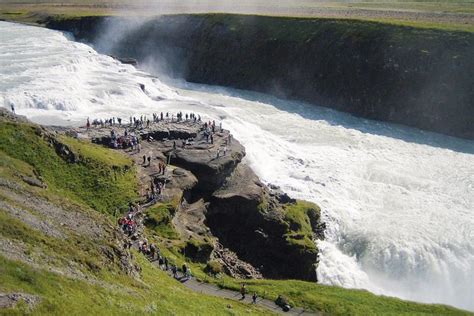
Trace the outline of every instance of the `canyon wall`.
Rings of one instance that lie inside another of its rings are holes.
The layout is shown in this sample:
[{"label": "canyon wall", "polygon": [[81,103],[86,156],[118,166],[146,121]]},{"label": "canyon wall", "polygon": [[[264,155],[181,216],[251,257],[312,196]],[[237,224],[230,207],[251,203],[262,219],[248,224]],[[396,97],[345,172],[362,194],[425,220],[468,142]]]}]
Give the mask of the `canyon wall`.
[{"label": "canyon wall", "polygon": [[143,21],[137,19],[116,17],[49,18],[45,23],[48,27],[72,32],[78,39],[90,42],[104,52],[122,57],[133,57],[143,64],[151,64],[159,71],[193,82],[252,90],[332,108],[370,119],[393,122],[459,137],[474,139],[474,33],[421,29],[377,23],[348,20],[315,19],[209,14],[164,16]]}]

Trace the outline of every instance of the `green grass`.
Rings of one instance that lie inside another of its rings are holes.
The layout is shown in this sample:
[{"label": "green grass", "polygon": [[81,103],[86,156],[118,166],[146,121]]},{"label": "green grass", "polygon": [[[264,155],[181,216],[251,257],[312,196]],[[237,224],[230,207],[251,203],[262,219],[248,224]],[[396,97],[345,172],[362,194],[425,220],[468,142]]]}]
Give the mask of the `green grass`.
[{"label": "green grass", "polygon": [[69,162],[58,155],[47,139],[37,133],[37,127],[26,124],[2,123],[0,131],[0,150],[10,157],[20,160],[33,167],[36,172],[48,183],[48,190],[55,193],[91,207],[101,212],[113,214],[116,209],[124,208],[129,201],[137,197],[137,182],[131,161],[121,154],[108,151],[102,148],[65,137],[60,137],[59,140],[64,143],[79,157],[79,161],[74,163]]},{"label": "green grass", "polygon": [[[129,277],[109,275],[108,280],[92,284],[85,281],[70,279],[51,272],[33,268],[19,262],[8,260],[0,256],[0,292],[21,292],[40,296],[42,300],[34,310],[34,315],[132,315],[145,314],[174,315],[178,314],[211,315],[243,315],[247,314],[258,315],[270,314],[269,312],[255,307],[199,294],[191,291],[153,266],[139,254],[136,261],[142,268],[142,280],[136,280]],[[21,315],[28,311],[25,304],[21,304],[18,308],[6,310],[0,310],[0,315]]]},{"label": "green grass", "polygon": [[74,268],[84,273],[93,273],[95,274],[103,272],[103,269],[110,271],[120,272],[118,265],[110,263],[101,251],[101,247],[107,246],[107,240],[92,240],[79,236],[71,234],[67,235],[67,239],[61,239],[48,236],[37,230],[32,228],[23,222],[8,215],[5,211],[0,208],[0,236],[9,240],[16,240],[21,242],[26,245],[34,247],[28,255],[39,256],[47,259],[42,259],[39,261],[61,268],[70,267],[74,262]]},{"label": "green grass", "polygon": [[75,139],[70,137],[60,136],[59,138],[61,142],[65,144],[70,148],[77,154],[87,159],[91,162],[94,162],[101,165],[105,165],[116,169],[123,168],[130,168],[132,161],[130,158],[119,152],[110,150],[96,144],[93,144],[88,141]]},{"label": "green grass", "polygon": [[223,287],[238,290],[242,282],[246,284],[249,293],[257,292],[261,296],[274,300],[279,295],[283,295],[288,298],[292,305],[303,306],[312,310],[316,310],[335,315],[398,315],[402,314],[407,315],[426,315],[430,314],[441,315],[473,315],[465,311],[459,310],[445,305],[423,304],[401,300],[396,298],[375,295],[365,290],[351,290],[333,286],[326,286],[308,282],[292,280],[264,280],[238,281],[228,278],[224,278],[218,281],[213,281]]}]

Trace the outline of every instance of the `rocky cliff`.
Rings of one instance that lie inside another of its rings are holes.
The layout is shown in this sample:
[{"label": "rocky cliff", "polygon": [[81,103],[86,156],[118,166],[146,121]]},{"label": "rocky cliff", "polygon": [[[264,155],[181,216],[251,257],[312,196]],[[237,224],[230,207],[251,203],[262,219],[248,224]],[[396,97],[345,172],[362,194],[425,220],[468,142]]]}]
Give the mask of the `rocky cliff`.
[{"label": "rocky cliff", "polygon": [[152,62],[158,69],[194,82],[233,87],[264,92],[287,98],[301,100],[373,119],[394,122],[460,137],[474,139],[474,62],[471,57],[474,47],[474,33],[421,29],[368,22],[345,20],[282,18],[230,15],[179,15],[162,17],[141,22],[122,18],[89,17],[63,20],[52,18],[45,22],[48,27],[72,32],[80,39],[91,42],[108,53],[124,57],[133,57],[142,62]]},{"label": "rocky cliff", "polygon": [[[161,121],[137,131],[143,140],[141,151],[155,157],[150,164],[139,168],[139,175],[145,185],[144,191],[151,180],[166,183],[166,188],[162,201],[148,213],[147,225],[154,230],[164,223],[177,232],[179,239],[184,242],[180,247],[183,254],[195,261],[203,263],[216,263],[233,277],[252,278],[295,279],[317,281],[318,248],[313,240],[324,238],[324,225],[321,220],[319,207],[311,203],[292,199],[277,188],[271,188],[261,182],[252,170],[241,162],[245,154],[245,148],[236,140],[232,138],[227,130],[218,130],[213,135],[213,142],[208,142],[202,124],[190,121],[178,122]],[[95,143],[110,144],[110,127],[91,130],[75,129],[84,138],[91,138]],[[172,162],[165,175],[158,174],[155,161],[168,161]],[[126,152],[137,161],[137,165],[142,163],[142,153]],[[115,126],[114,130],[120,135],[124,133],[125,127]],[[193,140],[183,147],[183,141],[188,138]],[[167,213],[164,217],[156,213]]]}]

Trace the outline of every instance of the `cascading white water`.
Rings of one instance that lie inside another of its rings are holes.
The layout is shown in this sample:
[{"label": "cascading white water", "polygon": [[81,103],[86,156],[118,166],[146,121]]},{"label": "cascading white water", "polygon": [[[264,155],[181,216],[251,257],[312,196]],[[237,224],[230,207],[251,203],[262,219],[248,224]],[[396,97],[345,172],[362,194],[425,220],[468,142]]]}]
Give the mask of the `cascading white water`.
[{"label": "cascading white water", "polygon": [[[327,227],[326,240],[318,242],[321,252],[321,261],[318,271],[321,282],[349,287],[365,288],[375,292],[419,301],[446,303],[474,311],[474,142],[426,132],[410,128],[356,118],[346,114],[302,103],[285,101],[254,93],[194,85],[178,88],[172,88],[131,66],[123,65],[109,57],[98,54],[89,46],[71,41],[62,33],[45,29],[0,22],[0,104],[8,108],[12,102],[19,113],[41,123],[60,124],[84,124],[86,118],[121,116],[127,120],[129,115],[166,111],[192,111],[223,122],[224,127],[230,129],[247,148],[247,161],[264,181],[276,184],[295,197],[314,201],[322,206]],[[138,85],[145,84],[145,93]]]}]

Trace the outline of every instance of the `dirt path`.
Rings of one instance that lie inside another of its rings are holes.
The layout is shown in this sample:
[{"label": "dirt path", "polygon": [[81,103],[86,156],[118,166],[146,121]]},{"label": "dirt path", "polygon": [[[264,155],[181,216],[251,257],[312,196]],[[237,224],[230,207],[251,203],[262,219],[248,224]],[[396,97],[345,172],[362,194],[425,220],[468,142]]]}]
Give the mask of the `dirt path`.
[{"label": "dirt path", "polygon": [[[246,295],[246,298],[242,300],[239,292],[221,288],[217,286],[207,283],[198,281],[193,278],[187,279],[181,279],[184,277],[178,273],[177,281],[179,281],[188,288],[196,292],[229,299],[236,301],[245,303],[252,304],[252,300],[251,295]],[[287,315],[323,315],[320,313],[316,313],[307,311],[301,308],[296,307],[287,312],[285,312],[277,305],[271,300],[265,299],[259,297],[256,304],[270,310],[275,313]],[[153,262],[157,265],[157,262]],[[171,273],[169,277],[172,277]]]}]

